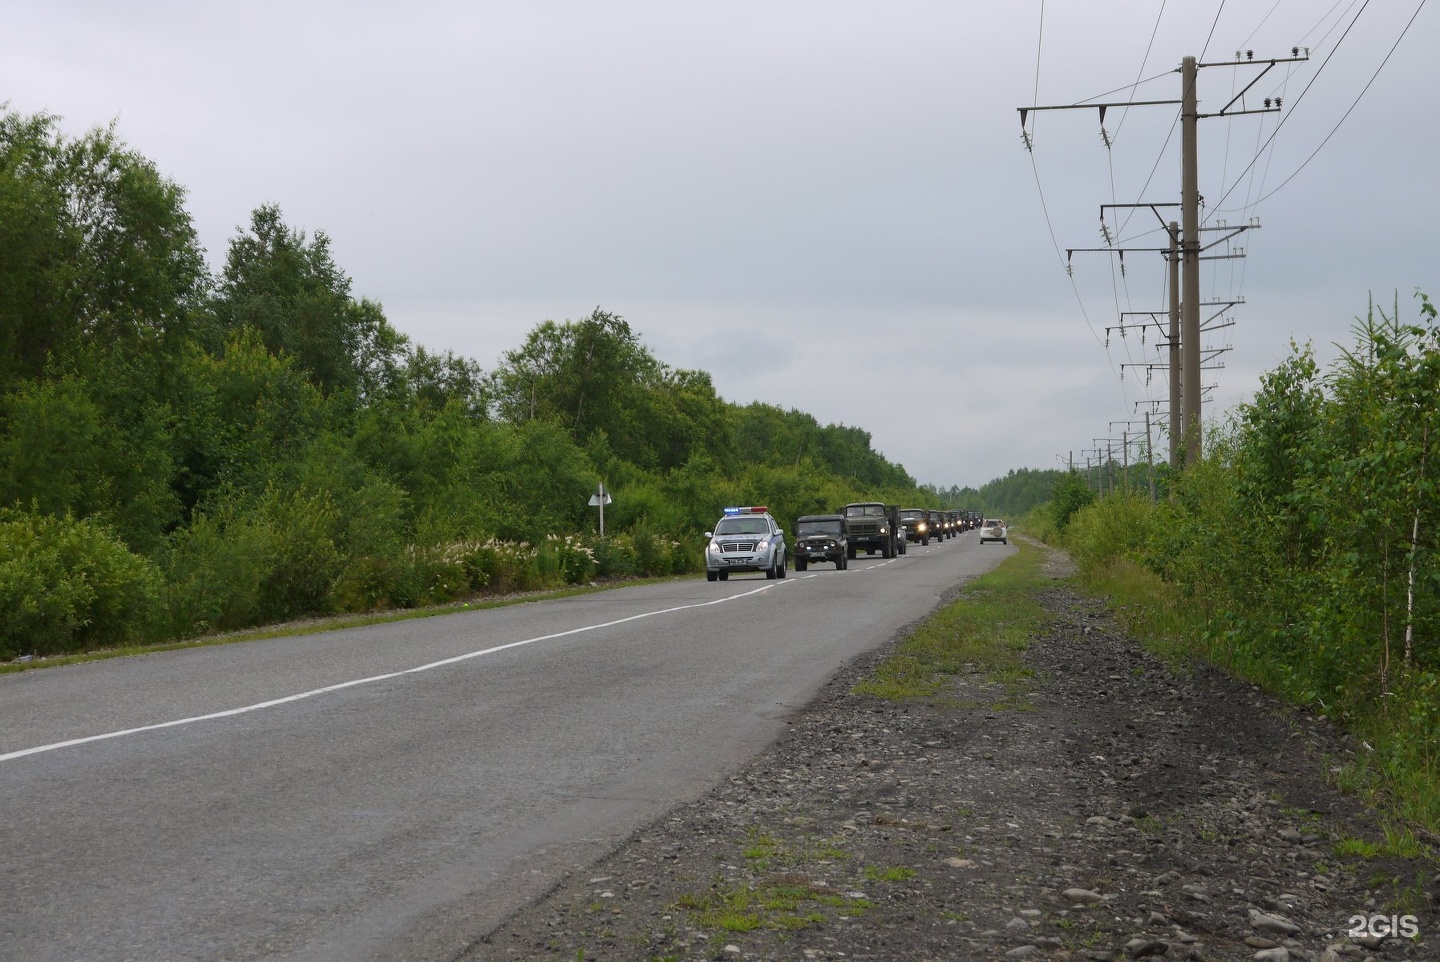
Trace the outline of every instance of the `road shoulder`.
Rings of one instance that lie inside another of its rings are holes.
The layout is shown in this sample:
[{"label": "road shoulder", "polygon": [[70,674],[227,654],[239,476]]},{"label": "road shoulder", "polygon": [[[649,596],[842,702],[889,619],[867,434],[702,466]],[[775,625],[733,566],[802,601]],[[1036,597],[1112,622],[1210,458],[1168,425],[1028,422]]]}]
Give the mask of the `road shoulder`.
[{"label": "road shoulder", "polygon": [[[893,642],[843,668],[770,748],[705,796],[671,813],[468,948],[462,959],[845,959],[900,960],[989,958],[1266,960],[1423,959],[1438,953],[1435,865],[1421,858],[1360,858],[1336,853],[1383,841],[1377,816],[1329,784],[1324,774],[1352,749],[1324,720],[1289,711],[1261,691],[1208,668],[1178,675],[1118,630],[1103,604],[1056,580],[1038,593],[1050,620],[1023,654],[1034,675],[1022,705],[983,674],[958,675],[940,698],[897,704],[852,692],[894,648]],[[1047,570],[1057,579],[1067,573],[1063,556],[1052,554]],[[1409,923],[1417,937],[1381,936]]]}]

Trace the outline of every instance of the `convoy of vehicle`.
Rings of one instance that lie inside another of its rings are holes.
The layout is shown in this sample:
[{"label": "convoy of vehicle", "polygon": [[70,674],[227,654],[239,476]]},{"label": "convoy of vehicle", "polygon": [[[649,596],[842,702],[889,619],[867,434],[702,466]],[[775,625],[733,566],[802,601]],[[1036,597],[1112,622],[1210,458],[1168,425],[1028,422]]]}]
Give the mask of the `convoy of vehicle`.
[{"label": "convoy of vehicle", "polygon": [[878,502],[849,503],[832,514],[805,515],[795,520],[792,544],[787,543],[785,532],[765,506],[728,507],[712,532],[706,532],[705,564],[707,581],[727,580],[730,572],[763,572],[768,579],[784,578],[789,562],[801,573],[812,563],[832,563],[839,572],[861,552],[889,559],[905,553],[911,541],[928,546],[932,540],[943,541],[979,526],[982,544],[994,539],[1008,544],[1008,532],[1003,521],[983,520],[979,512],[899,507]]}]

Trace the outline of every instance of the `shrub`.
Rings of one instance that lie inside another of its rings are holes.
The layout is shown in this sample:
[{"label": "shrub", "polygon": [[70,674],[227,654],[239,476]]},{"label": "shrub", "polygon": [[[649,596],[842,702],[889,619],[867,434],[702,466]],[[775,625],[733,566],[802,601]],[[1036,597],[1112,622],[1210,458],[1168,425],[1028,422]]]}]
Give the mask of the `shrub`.
[{"label": "shrub", "polygon": [[1095,495],[1078,471],[1071,469],[1055,485],[1050,503],[1055,527],[1058,531],[1063,532],[1076,512],[1095,501]]},{"label": "shrub", "polygon": [[0,659],[27,653],[45,655],[79,651],[94,646],[112,646],[146,637],[159,593],[159,574],[149,562],[133,554],[106,528],[93,521],[0,509]]},{"label": "shrub", "polygon": [[1076,511],[1070,518],[1065,533],[1064,543],[1079,565],[1088,570],[1095,569],[1124,556],[1146,558],[1159,529],[1160,510],[1148,498],[1134,494],[1123,493],[1108,496]]}]

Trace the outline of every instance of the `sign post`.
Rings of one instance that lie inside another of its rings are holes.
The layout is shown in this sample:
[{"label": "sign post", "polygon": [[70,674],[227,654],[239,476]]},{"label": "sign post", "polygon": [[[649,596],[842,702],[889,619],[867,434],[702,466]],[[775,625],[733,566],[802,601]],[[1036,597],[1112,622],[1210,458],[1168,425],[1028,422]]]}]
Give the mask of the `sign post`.
[{"label": "sign post", "polygon": [[592,495],[588,502],[590,506],[598,506],[599,510],[599,534],[602,539],[604,535],[604,506],[612,502],[612,498],[602,481],[598,486],[596,494]]}]

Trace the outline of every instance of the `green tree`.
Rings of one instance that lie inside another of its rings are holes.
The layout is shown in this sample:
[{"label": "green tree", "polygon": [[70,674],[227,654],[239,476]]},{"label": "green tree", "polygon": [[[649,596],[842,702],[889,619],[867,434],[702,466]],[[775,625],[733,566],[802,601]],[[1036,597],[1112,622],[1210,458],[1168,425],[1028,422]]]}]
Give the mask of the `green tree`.
[{"label": "green tree", "polygon": [[189,216],[183,207],[184,190],[160,175],[152,163],[120,142],[112,125],[71,140],[59,132],[57,118],[44,114],[25,117],[0,104],[0,384],[47,373],[47,363],[93,347],[137,346],[171,352],[190,331],[192,310],[209,281]]},{"label": "green tree", "polygon": [[1054,485],[1051,495],[1051,500],[1056,528],[1061,531],[1065,529],[1073,515],[1082,508],[1093,502],[1095,495],[1078,471],[1070,469]]},{"label": "green tree", "polygon": [[212,306],[211,350],[223,347],[216,339],[228,339],[245,326],[256,330],[271,353],[291,355],[312,381],[327,392],[348,391],[362,398],[386,391],[397,376],[407,340],[390,326],[378,304],[368,300],[353,300],[350,280],[332,260],[328,235],[319,230],[308,242],[304,233],[285,226],[279,207],[267,204],[253,211],[249,230],[232,239]]}]

